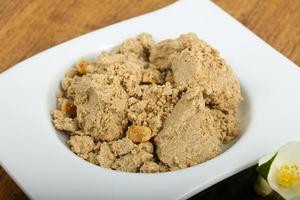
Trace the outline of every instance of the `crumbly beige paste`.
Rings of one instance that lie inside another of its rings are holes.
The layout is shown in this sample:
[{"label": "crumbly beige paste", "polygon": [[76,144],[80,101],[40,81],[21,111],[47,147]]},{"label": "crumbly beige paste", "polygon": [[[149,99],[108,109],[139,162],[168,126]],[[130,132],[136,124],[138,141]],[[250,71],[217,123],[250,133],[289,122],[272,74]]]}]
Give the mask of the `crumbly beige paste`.
[{"label": "crumbly beige paste", "polygon": [[175,40],[168,39],[155,44],[150,34],[144,33],[134,38],[128,39],[110,52],[102,52],[96,62],[81,60],[75,67],[68,71],[65,77],[61,82],[62,91],[57,94],[57,109],[52,113],[54,126],[70,136],[67,142],[73,152],[82,158],[97,165],[107,168],[129,172],[136,172],[153,173],[170,171],[185,168],[201,163],[218,155],[222,145],[238,135],[238,123],[236,117],[238,104],[242,100],[239,84],[232,71],[216,50],[200,39],[194,33],[184,34]]}]

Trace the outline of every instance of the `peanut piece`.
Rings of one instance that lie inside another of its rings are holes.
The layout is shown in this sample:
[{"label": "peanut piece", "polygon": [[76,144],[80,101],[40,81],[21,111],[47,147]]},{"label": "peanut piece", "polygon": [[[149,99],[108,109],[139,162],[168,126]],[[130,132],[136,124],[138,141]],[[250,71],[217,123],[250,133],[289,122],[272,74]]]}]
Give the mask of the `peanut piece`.
[{"label": "peanut piece", "polygon": [[128,138],[135,143],[139,143],[149,141],[151,138],[151,129],[148,127],[136,125],[131,125],[133,126],[128,127],[127,134]]},{"label": "peanut piece", "polygon": [[76,66],[79,73],[82,75],[87,73],[87,69],[88,63],[86,61],[82,60],[76,65]]},{"label": "peanut piece", "polygon": [[67,99],[66,99],[62,102],[61,107],[61,111],[69,115],[71,118],[75,118],[77,114],[76,107],[73,102]]}]

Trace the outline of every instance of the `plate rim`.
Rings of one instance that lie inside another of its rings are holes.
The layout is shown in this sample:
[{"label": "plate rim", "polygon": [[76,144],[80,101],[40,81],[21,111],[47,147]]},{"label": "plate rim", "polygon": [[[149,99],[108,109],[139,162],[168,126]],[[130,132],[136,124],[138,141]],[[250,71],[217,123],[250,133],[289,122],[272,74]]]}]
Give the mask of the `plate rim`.
[{"label": "plate rim", "polygon": [[[21,76],[21,73],[30,73],[29,67],[24,67],[33,64],[36,68],[32,67],[30,69],[36,70],[36,73],[43,73],[44,70],[37,68],[35,63],[38,63],[46,57],[53,58],[52,54],[56,55],[61,53],[65,50],[84,42],[88,42],[90,44],[83,48],[88,49],[93,44],[90,40],[101,33],[118,27],[127,25],[137,20],[151,21],[151,17],[156,15],[174,15],[174,10],[186,8],[190,8],[195,5],[200,6],[198,5],[207,6],[213,9],[219,9],[218,13],[225,14],[212,3],[208,1],[204,1],[188,0],[177,2],[166,7],[145,15],[133,18],[92,32],[63,43],[44,51],[30,58],[25,60],[6,71],[0,75],[0,82],[13,81],[15,77]],[[179,192],[172,196],[170,189],[166,189],[164,195],[171,195],[165,197],[171,199],[173,198],[182,199],[188,198],[199,191],[204,189],[213,184],[255,163],[254,162],[253,158],[232,170],[227,169],[216,177],[207,178],[204,184],[198,184],[191,174],[200,171],[199,167],[207,170],[215,164],[220,164],[225,156],[225,160],[231,158],[231,161],[237,160],[230,157],[235,155],[236,149],[246,144],[249,145],[249,142],[243,142],[249,138],[249,133],[241,138],[233,147],[216,158],[197,166],[173,172],[165,173],[157,175],[151,174],[136,174],[113,171],[111,174],[117,179],[135,176],[135,180],[141,180],[145,177],[150,177],[155,181],[166,179],[172,180],[172,176],[188,177],[193,181],[192,188],[188,188],[180,189],[175,183],[172,187],[172,191],[177,188]],[[0,151],[1,165],[5,170],[30,198],[34,198],[41,194],[35,191],[31,191],[20,180],[20,174],[14,174],[12,169],[6,167],[7,160],[2,163],[2,158],[8,159],[6,154]],[[281,55],[277,55],[277,59],[286,65],[295,65]],[[86,163],[84,167],[88,167],[94,171],[100,167]],[[75,154],[72,160],[73,163],[82,162]],[[295,69],[284,69],[285,72],[291,73],[291,71],[298,73],[300,72]],[[254,130],[252,121],[246,132],[254,131]],[[46,101],[48,97],[48,93],[40,97]],[[41,81],[41,85],[46,84],[47,80],[37,79]],[[296,77],[292,77],[292,80],[287,83],[289,84],[294,83]],[[47,109],[41,107],[38,111],[46,112]],[[148,185],[154,186],[156,184],[147,182]],[[111,41],[107,41],[107,45],[112,45]],[[42,121],[46,127],[46,122],[44,118]],[[133,184],[139,188],[143,187],[136,184]],[[112,39],[114,45],[116,39]],[[107,48],[103,44],[102,49]],[[4,136],[0,133],[2,140]],[[270,48],[268,45],[263,48]],[[271,55],[276,55],[273,51]],[[4,117],[0,113],[0,118]],[[124,195],[127,191],[123,190]],[[277,73],[282,71],[278,69]],[[120,178],[116,178],[115,176],[120,176]],[[95,46],[92,51],[96,50]],[[296,98],[300,98],[299,94]],[[4,102],[4,100],[0,100],[0,102]],[[186,178],[183,182],[187,182]],[[260,44],[263,41],[259,40]],[[18,82],[13,84],[18,85]],[[155,178],[159,176],[162,178]],[[124,39],[128,36],[124,36]],[[102,172],[101,176],[104,176]],[[52,139],[55,140],[54,136]],[[103,171],[104,169],[98,170]]]}]

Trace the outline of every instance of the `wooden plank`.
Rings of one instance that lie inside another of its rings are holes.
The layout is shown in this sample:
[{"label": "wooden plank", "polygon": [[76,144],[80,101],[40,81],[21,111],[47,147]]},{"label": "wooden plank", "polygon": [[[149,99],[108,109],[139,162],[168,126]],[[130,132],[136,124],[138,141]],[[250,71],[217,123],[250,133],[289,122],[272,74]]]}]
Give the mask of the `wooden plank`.
[{"label": "wooden plank", "polygon": [[2,177],[1,175],[0,178],[0,199],[7,200],[27,200],[28,198],[22,191],[14,182],[6,173],[3,173]]},{"label": "wooden plank", "polygon": [[[50,1],[36,0],[20,0],[10,1],[0,0],[0,72],[4,71],[22,60],[50,47],[96,29],[163,7],[175,1],[173,0],[163,0],[159,1],[145,0],[132,0],[114,1],[104,0],[100,1],[96,0],[85,1],[81,0],[77,1],[73,0],[67,1],[54,0]],[[275,48],[285,55],[300,66],[300,0],[271,0],[267,1],[257,0],[214,0],[214,2]],[[28,199],[25,195],[0,167],[0,199]]]},{"label": "wooden plank", "polygon": [[0,73],[17,63],[41,51],[75,37],[99,28],[136,16],[155,10],[174,2],[174,0],[153,1],[151,0],[118,0],[114,1],[106,0],[91,0],[87,2],[82,0],[78,1],[74,0],[64,1],[57,0],[47,1],[40,0],[26,1],[19,0],[15,1],[10,1],[0,0],[0,42],[1,46],[0,51]]},{"label": "wooden plank", "polygon": [[2,167],[0,167],[0,180],[1,178],[5,173]]},{"label": "wooden plank", "polygon": [[298,65],[300,65],[300,28],[299,24],[300,20],[300,0],[291,0],[287,1],[283,0],[271,0],[267,1],[255,0],[250,0],[246,1],[242,0],[214,0],[214,2],[226,11],[231,15],[240,21],[252,31],[276,49],[294,62]]}]

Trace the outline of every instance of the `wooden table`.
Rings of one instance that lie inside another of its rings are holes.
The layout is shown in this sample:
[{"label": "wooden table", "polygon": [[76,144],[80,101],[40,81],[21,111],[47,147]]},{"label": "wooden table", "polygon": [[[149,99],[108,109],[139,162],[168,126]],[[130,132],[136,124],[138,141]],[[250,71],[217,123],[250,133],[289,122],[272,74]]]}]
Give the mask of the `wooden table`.
[{"label": "wooden table", "polygon": [[[0,73],[19,62],[35,54],[72,38],[122,20],[161,8],[175,1],[173,0],[125,0],[121,1],[99,0],[80,1],[72,0],[67,1],[53,0],[49,1],[39,0],[16,0],[12,1],[0,0]],[[300,64],[300,0],[214,0],[214,2],[279,51],[298,65]],[[10,178],[0,166],[0,199],[20,199],[18,200],[28,199],[26,196]]]}]

